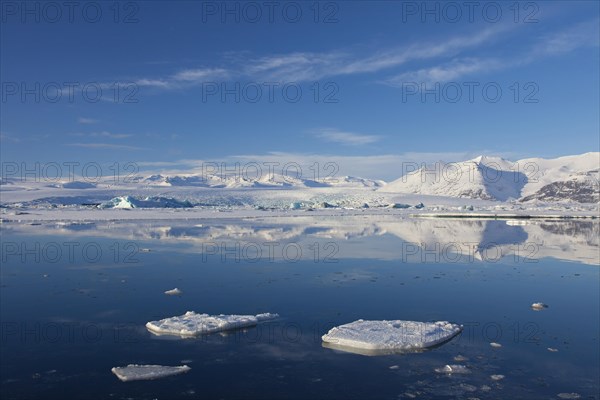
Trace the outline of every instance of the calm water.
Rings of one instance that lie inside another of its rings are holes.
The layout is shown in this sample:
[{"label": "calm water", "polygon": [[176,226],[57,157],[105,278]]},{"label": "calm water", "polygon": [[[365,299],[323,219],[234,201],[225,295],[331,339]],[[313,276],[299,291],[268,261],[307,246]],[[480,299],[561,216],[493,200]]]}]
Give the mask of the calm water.
[{"label": "calm water", "polygon": [[[467,221],[348,218],[305,218],[217,221],[21,225],[8,223],[2,224],[1,315],[1,398],[153,399],[196,398],[250,399],[267,398],[327,399],[468,398],[556,398],[559,393],[578,393],[583,398],[599,398],[600,322],[599,231],[598,222],[534,222],[525,226],[503,221]],[[465,325],[464,333],[441,347],[421,353],[371,357],[323,348],[320,337],[332,327],[359,319],[447,320]],[[189,310],[211,314],[277,312],[282,318],[250,329],[190,339],[154,336],[143,327],[147,321],[183,314]],[[186,374],[153,381],[121,383],[109,370],[129,364],[188,365],[193,369]],[[472,373],[448,376],[433,371],[447,364],[465,364]],[[539,300],[550,306],[536,313],[529,306]],[[184,294],[169,297],[162,292],[178,287]],[[505,378],[495,382],[490,375],[503,374]],[[502,344],[501,348],[490,347],[490,341]],[[453,361],[459,354],[468,360]]]}]

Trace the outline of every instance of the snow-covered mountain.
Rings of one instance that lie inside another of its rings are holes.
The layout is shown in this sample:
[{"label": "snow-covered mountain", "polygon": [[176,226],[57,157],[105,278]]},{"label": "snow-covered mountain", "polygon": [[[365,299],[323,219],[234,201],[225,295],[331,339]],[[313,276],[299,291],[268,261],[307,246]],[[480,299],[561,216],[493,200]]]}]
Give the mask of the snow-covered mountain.
[{"label": "snow-covered mountain", "polygon": [[250,178],[237,175],[227,175],[221,176],[204,174],[204,175],[183,174],[179,175],[171,175],[156,174],[145,177],[139,177],[134,183],[150,186],[181,187],[181,186],[196,187],[219,188],[302,188],[337,187],[360,188],[378,188],[386,184],[384,181],[353,177],[348,176],[340,177],[329,177],[318,180],[307,179],[291,176],[286,176],[279,174],[266,174]]},{"label": "snow-covered mountain", "polygon": [[600,200],[599,185],[600,153],[592,152],[579,155],[562,157],[554,159],[530,158],[514,162],[496,157],[481,156],[471,160],[453,163],[436,163],[432,165],[423,165],[418,170],[409,172],[378,190],[395,193],[406,193],[502,201],[517,200],[522,202],[537,201],[549,202],[568,201],[583,203],[596,203]]}]

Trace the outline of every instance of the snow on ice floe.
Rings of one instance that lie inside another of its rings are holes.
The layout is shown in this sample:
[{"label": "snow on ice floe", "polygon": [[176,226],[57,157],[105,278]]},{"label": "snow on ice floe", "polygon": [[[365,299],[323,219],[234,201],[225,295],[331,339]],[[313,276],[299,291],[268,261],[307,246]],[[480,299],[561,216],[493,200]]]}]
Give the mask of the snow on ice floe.
[{"label": "snow on ice floe", "polygon": [[152,380],[188,372],[191,368],[186,365],[178,366],[145,365],[130,364],[125,367],[115,367],[111,370],[122,382],[141,380]]},{"label": "snow on ice floe", "polygon": [[548,305],[545,304],[540,302],[536,302],[531,305],[531,308],[535,311],[540,311],[546,308],[548,308]]},{"label": "snow on ice floe", "polygon": [[444,321],[434,322],[422,322],[398,320],[387,321],[383,320],[359,320],[335,327],[322,337],[325,347],[368,355],[387,354],[391,353],[417,351],[440,344],[449,340],[462,331],[462,326]]},{"label": "snow on ice floe", "polygon": [[168,290],[164,292],[164,294],[173,296],[174,295],[178,295],[182,294],[182,291],[180,289],[176,288],[173,289],[169,290]]},{"label": "snow on ice floe", "polygon": [[188,311],[184,315],[167,318],[157,321],[151,321],[146,324],[147,329],[151,332],[158,335],[176,335],[184,337],[191,337],[200,335],[253,326],[263,321],[279,318],[279,314],[266,313],[255,315],[226,315],[222,314],[218,315],[198,314],[192,311]]}]

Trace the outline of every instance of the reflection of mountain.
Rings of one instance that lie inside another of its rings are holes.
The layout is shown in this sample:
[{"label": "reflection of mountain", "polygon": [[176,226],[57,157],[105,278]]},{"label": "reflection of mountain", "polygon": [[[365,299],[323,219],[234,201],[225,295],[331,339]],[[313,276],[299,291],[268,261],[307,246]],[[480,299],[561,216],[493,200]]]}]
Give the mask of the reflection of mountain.
[{"label": "reflection of mountain", "polygon": [[387,217],[369,217],[319,218],[304,216],[303,217],[236,220],[202,220],[202,224],[180,221],[172,221],[166,226],[164,221],[81,223],[48,223],[43,225],[33,226],[12,223],[3,225],[3,232],[8,238],[13,233],[24,233],[30,235],[63,235],[81,238],[107,237],[114,239],[144,241],[143,247],[157,247],[175,245],[183,251],[201,253],[207,243],[225,244],[231,248],[233,243],[267,245],[275,243],[279,246],[294,244],[306,250],[302,257],[310,258],[315,254],[308,250],[316,244],[322,248],[329,243],[333,243],[337,250],[335,254],[337,259],[354,258],[403,259],[409,250],[412,257],[406,261],[444,261],[444,257],[435,257],[434,252],[446,256],[445,252],[459,253],[473,260],[490,260],[490,253],[494,259],[500,254],[504,256],[525,256],[535,258],[551,257],[591,264],[599,264],[600,238],[600,223],[595,221],[521,221],[430,219]]}]

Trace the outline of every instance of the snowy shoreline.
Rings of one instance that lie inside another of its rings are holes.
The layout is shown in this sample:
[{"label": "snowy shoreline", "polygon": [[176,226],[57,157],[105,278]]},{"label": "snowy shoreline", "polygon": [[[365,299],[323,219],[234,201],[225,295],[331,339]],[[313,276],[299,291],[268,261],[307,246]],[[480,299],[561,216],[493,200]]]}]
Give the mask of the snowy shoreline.
[{"label": "snowy shoreline", "polygon": [[398,209],[320,209],[308,211],[282,210],[265,210],[243,209],[220,210],[196,208],[182,209],[76,209],[72,208],[46,209],[32,208],[34,209],[2,209],[0,216],[0,223],[20,223],[63,221],[82,221],[80,222],[135,220],[190,220],[223,219],[285,218],[293,218],[313,216],[326,217],[383,216],[405,218],[467,219],[478,220],[510,220],[515,219],[522,220],[531,219],[560,221],[565,220],[580,219],[595,220],[599,219],[598,209],[582,210],[575,211],[569,210],[558,212],[554,209],[539,209],[499,212],[495,210],[471,212],[444,211],[419,213],[414,210]]}]

